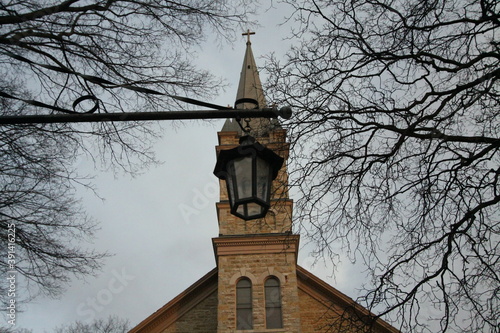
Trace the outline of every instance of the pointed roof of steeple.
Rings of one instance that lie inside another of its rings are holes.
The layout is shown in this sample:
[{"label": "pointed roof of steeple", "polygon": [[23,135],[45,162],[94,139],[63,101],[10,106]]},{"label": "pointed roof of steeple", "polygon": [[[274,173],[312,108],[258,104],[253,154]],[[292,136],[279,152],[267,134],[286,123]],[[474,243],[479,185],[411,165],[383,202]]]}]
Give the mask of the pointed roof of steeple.
[{"label": "pointed roof of steeple", "polygon": [[[253,54],[251,46],[250,35],[256,34],[249,30],[241,35],[247,36],[246,48],[236,97],[235,108],[240,109],[246,109],[263,108],[267,106],[256,63]],[[265,118],[259,119],[255,118],[250,121],[250,126],[252,130],[252,135],[257,136],[265,135],[270,129],[279,125],[277,121]],[[233,119],[227,119],[221,131],[237,131],[241,133],[241,129]]]},{"label": "pointed roof of steeple", "polygon": [[248,35],[246,45],[246,49],[239,82],[235,105],[236,108],[248,109],[255,108],[262,108],[266,106],[266,103],[256,63],[253,54],[251,46],[250,35],[255,33],[248,31],[242,35]]}]

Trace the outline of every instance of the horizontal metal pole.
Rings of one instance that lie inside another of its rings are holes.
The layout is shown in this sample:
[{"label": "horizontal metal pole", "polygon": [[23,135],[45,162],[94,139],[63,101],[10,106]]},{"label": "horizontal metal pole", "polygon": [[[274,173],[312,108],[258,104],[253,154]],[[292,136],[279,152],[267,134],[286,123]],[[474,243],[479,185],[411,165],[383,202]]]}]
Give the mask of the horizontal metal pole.
[{"label": "horizontal metal pole", "polygon": [[288,107],[284,107],[279,110],[276,108],[250,109],[214,110],[174,111],[150,112],[101,113],[87,113],[39,115],[0,116],[0,125],[16,124],[49,123],[97,122],[132,121],[174,120],[214,119],[237,118],[276,118],[279,116],[283,118],[289,119],[291,115],[291,109]]}]

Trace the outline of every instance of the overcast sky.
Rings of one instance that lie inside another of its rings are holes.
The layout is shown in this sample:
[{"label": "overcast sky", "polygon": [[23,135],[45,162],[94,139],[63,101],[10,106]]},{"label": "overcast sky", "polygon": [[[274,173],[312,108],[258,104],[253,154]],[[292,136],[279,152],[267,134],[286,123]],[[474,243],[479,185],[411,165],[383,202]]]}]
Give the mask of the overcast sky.
[{"label": "overcast sky", "polygon": [[[209,123],[198,122],[184,122],[175,128],[167,124],[164,138],[156,143],[155,150],[158,158],[163,161],[162,165],[146,170],[143,175],[132,179],[128,176],[98,173],[95,179],[99,195],[105,198],[104,202],[90,193],[82,192],[83,202],[88,213],[100,221],[101,228],[94,245],[99,250],[116,254],[107,260],[104,269],[96,278],[88,277],[86,281],[74,280],[59,300],[39,298],[24,308],[24,312],[18,313],[17,326],[31,329],[36,333],[51,332],[54,327],[80,320],[87,321],[112,315],[129,319],[133,327],[215,267],[215,262],[211,238],[217,236],[218,232],[215,204],[218,199],[218,183],[212,173],[215,163],[215,147],[217,143],[217,132],[222,126],[223,120]],[[234,46],[221,49],[209,42],[204,47],[198,59],[200,66],[208,68],[215,74],[224,77],[229,85],[226,92],[211,102],[223,105],[234,104],[245,47],[245,36],[241,38]],[[287,36],[288,27],[278,27],[285,13],[280,9],[260,15],[259,20],[263,27],[254,29],[256,35],[252,36],[252,47],[258,65],[263,65],[264,60],[259,58],[271,52],[283,54],[289,45],[282,39]],[[352,297],[358,279],[354,279],[348,268],[338,272],[335,280],[329,277],[331,270],[323,265],[311,267],[312,261],[307,248],[302,248],[298,263]],[[82,160],[78,168],[95,174],[90,162]],[[261,73],[261,79],[265,81],[265,73]]]}]

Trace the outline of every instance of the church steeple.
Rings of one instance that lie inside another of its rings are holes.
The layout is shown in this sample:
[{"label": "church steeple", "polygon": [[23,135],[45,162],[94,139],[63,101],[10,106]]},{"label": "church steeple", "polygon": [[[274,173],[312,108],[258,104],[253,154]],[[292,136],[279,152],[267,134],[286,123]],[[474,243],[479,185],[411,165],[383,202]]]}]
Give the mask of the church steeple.
[{"label": "church steeple", "polygon": [[[245,221],[230,214],[228,198],[225,182],[220,180],[220,201],[217,205],[220,235],[241,235],[275,233],[291,233],[291,219],[292,201],[288,197],[288,175],[286,161],[273,182],[271,196],[271,208],[266,217],[258,220]],[[249,133],[244,133],[234,119],[228,119],[220,132],[218,132],[219,144],[216,148],[217,152],[238,146],[240,137],[245,134],[250,134],[259,142],[279,155],[287,161],[289,147],[286,141],[286,131],[280,127],[276,119],[273,123],[267,118],[253,118],[247,123],[245,119],[241,120],[243,128],[247,126],[251,129]],[[246,49],[235,103],[237,108],[262,108],[266,104],[258,71],[251,47],[250,35],[255,34],[249,30],[242,35],[247,36]]]},{"label": "church steeple", "polygon": [[[252,329],[259,332],[277,329],[281,332],[300,333],[300,322],[297,281],[295,272],[299,239],[299,235],[292,234],[292,201],[288,196],[288,175],[285,161],[272,185],[271,194],[271,207],[264,218],[246,221],[231,214],[225,181],[220,180],[220,201],[216,204],[219,226],[219,237],[212,239],[218,268],[218,282],[217,333],[230,333],[243,329]],[[257,68],[251,47],[250,36],[253,32],[247,31],[247,43],[236,100],[236,108],[263,108],[266,104]],[[250,133],[256,140],[282,157],[286,161],[290,147],[286,141],[286,131],[275,123],[266,118],[254,118],[248,122]],[[218,132],[219,144],[216,148],[217,152],[239,146],[239,139],[244,133],[235,121],[228,120],[222,130]],[[269,309],[271,293],[275,296],[275,304],[279,305],[279,309]],[[253,296],[245,300],[239,296],[246,292]],[[270,292],[271,284],[278,289],[274,292]],[[246,127],[248,123],[242,118],[242,126]]]}]

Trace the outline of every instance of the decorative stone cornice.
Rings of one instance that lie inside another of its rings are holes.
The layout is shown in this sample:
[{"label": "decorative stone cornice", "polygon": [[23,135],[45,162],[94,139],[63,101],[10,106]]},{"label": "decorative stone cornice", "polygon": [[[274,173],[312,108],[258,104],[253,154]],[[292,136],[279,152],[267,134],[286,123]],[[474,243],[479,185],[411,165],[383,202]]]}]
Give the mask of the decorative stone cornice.
[{"label": "decorative stone cornice", "polygon": [[279,234],[264,234],[237,236],[225,236],[214,238],[212,239],[214,248],[215,256],[240,255],[260,254],[281,253],[293,253],[297,259],[299,240],[300,236],[298,235],[287,233],[281,233]]}]

